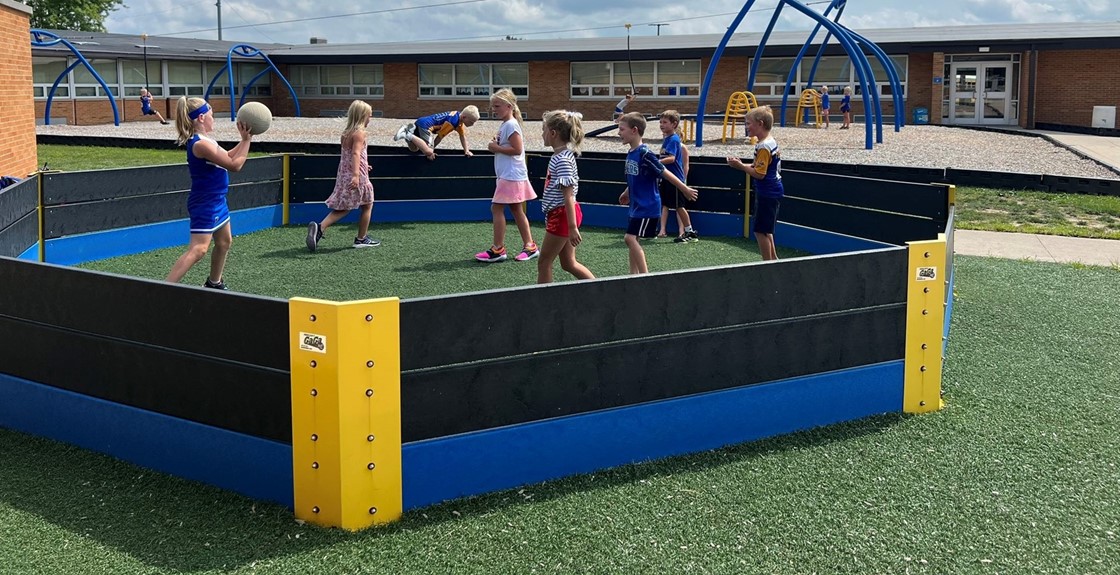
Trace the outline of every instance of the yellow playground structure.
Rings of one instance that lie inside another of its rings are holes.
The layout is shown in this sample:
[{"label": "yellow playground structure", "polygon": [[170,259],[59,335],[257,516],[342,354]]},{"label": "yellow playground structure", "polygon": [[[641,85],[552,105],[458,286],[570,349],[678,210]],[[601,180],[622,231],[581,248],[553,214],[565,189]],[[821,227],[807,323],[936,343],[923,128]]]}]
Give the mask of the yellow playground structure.
[{"label": "yellow playground structure", "polygon": [[744,124],[744,132],[746,132],[746,115],[751,109],[759,107],[754,94],[748,91],[733,92],[728,100],[725,112],[721,142],[726,142],[728,125],[730,124],[731,128],[731,137],[735,138],[735,126],[738,121],[742,120]]},{"label": "yellow playground structure", "polygon": [[795,116],[795,127],[799,127],[804,116],[803,111],[811,110],[813,115],[813,127],[819,127],[822,125],[821,118],[821,110],[820,106],[821,102],[820,94],[816,90],[810,89],[806,89],[801,92]]}]

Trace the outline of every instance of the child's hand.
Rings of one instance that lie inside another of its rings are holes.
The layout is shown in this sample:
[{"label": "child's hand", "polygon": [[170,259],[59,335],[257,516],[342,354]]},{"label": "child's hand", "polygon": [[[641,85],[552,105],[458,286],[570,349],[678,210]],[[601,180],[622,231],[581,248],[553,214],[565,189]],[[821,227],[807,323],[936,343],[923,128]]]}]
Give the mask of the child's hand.
[{"label": "child's hand", "polygon": [[695,188],[688,187],[683,191],[683,195],[690,201],[696,201],[698,197],[698,192]]},{"label": "child's hand", "polygon": [[629,205],[629,192],[628,188],[620,195],[618,200],[620,205]]},{"label": "child's hand", "polygon": [[488,150],[492,153],[499,153],[498,148],[500,147],[497,141],[497,136],[488,144]]},{"label": "child's hand", "polygon": [[425,154],[427,159],[430,161],[434,161],[436,158],[436,154],[434,151],[430,151]]},{"label": "child's hand", "polygon": [[350,186],[353,190],[358,188],[360,183],[360,179],[359,175],[355,174],[353,174],[350,182]]},{"label": "child's hand", "polygon": [[473,152],[471,150],[467,149],[464,150],[464,155],[467,157],[471,157],[473,156]]},{"label": "child's hand", "polygon": [[252,134],[248,125],[239,121],[235,124],[240,134],[242,140],[251,140]]},{"label": "child's hand", "polygon": [[569,238],[569,242],[573,247],[577,247],[582,241],[582,237],[578,229],[574,227],[570,227]]},{"label": "child's hand", "polygon": [[726,157],[726,161],[731,167],[742,170],[745,170],[745,166],[741,160],[737,157],[732,157],[728,156],[730,157]]}]

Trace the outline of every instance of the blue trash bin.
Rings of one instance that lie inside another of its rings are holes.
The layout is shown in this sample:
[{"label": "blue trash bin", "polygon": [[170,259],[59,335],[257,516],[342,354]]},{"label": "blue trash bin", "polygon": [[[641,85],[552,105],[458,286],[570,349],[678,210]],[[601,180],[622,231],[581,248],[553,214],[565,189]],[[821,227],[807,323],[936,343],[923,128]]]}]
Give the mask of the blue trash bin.
[{"label": "blue trash bin", "polygon": [[912,123],[916,125],[925,125],[929,123],[929,109],[922,107],[917,107],[912,110]]}]

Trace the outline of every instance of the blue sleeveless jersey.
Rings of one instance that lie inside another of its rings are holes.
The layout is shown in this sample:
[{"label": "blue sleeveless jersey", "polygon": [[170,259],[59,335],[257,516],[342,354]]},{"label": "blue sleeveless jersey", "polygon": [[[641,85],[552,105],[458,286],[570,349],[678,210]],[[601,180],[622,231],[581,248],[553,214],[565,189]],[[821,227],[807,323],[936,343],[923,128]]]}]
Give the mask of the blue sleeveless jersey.
[{"label": "blue sleeveless jersey", "polygon": [[188,167],[192,182],[187,204],[190,216],[192,233],[203,233],[212,232],[224,225],[230,218],[226,199],[229,185],[229,176],[227,170],[193,154],[193,145],[204,137],[194,134],[186,144]]}]

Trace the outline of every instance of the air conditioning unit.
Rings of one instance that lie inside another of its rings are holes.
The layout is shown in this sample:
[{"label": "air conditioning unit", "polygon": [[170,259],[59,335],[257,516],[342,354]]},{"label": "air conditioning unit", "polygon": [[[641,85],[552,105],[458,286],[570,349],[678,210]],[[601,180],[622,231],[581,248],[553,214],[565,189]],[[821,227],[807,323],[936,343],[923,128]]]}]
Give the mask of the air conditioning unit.
[{"label": "air conditioning unit", "polygon": [[1093,106],[1092,127],[1097,128],[1115,129],[1116,125],[1116,106]]},{"label": "air conditioning unit", "polygon": [[310,44],[327,44],[328,42],[327,38],[314,37],[310,37]]}]

